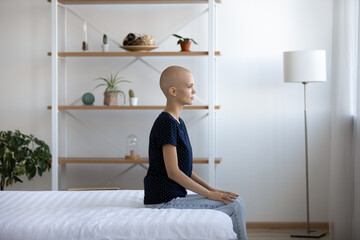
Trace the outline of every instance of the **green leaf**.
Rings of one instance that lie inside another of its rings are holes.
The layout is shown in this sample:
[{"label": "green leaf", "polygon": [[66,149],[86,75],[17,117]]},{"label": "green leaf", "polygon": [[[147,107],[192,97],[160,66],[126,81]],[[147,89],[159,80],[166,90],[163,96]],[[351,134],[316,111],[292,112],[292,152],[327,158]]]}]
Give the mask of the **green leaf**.
[{"label": "green leaf", "polygon": [[14,176],[15,183],[16,182],[22,182],[20,183],[24,182],[19,178],[16,176]]},{"label": "green leaf", "polygon": [[192,42],[197,45],[197,42],[193,39],[191,39]]},{"label": "green leaf", "polygon": [[36,167],[34,166],[32,166],[29,173],[28,172],[29,175],[28,176],[29,180],[33,178],[36,174]]},{"label": "green leaf", "polygon": [[190,38],[186,38],[176,34],[171,34],[175,37],[176,37],[180,39],[177,43],[178,45],[181,41],[185,41],[183,42],[187,43],[191,40],[195,44],[197,45],[197,43],[194,39]]},{"label": "green leaf", "polygon": [[41,176],[42,176],[43,171],[42,170],[39,166],[37,170],[38,170],[38,175]]},{"label": "green leaf", "polygon": [[110,76],[106,77],[102,77],[95,79],[98,80],[103,81],[103,83],[97,85],[95,88],[102,86],[106,87],[104,91],[105,92],[118,92],[121,90],[118,85],[121,83],[126,83],[124,82],[131,83],[131,81],[125,80],[121,78],[123,77],[118,77],[118,73],[114,74],[110,73]]},{"label": "green leaf", "polygon": [[182,36],[176,34],[172,34],[173,36],[181,39],[184,37],[180,37]]}]

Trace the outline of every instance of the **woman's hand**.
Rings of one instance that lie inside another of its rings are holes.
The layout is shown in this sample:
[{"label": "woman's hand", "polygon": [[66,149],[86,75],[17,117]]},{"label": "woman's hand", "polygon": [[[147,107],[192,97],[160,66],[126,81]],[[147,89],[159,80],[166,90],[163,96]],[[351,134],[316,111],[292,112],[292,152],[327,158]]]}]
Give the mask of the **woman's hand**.
[{"label": "woman's hand", "polygon": [[224,191],[219,189],[216,189],[212,187],[208,190],[216,192],[220,192],[230,194],[236,197],[236,199],[239,195],[228,191]]},{"label": "woman's hand", "polygon": [[215,189],[210,191],[206,197],[212,200],[220,201],[227,205],[228,203],[227,201],[233,202],[238,196],[237,194],[230,192]]}]

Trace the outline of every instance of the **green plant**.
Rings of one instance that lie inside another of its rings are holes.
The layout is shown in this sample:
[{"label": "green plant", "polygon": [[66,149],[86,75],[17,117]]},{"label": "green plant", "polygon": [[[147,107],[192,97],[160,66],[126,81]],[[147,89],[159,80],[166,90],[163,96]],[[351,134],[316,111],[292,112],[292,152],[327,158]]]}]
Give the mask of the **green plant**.
[{"label": "green plant", "polygon": [[181,41],[185,41],[183,42],[188,43],[190,41],[191,41],[195,44],[197,45],[197,43],[194,39],[190,38],[185,38],[181,36],[176,34],[171,34],[175,37],[180,39],[178,40],[177,44],[180,44]]},{"label": "green plant", "polygon": [[119,93],[120,97],[122,95],[124,100],[124,104],[126,101],[125,94],[118,86],[118,84],[125,82],[130,83],[130,81],[126,80],[120,80],[123,78],[116,76],[119,74],[112,75],[114,74],[110,74],[110,76],[106,77],[97,78],[96,80],[100,80],[105,82],[96,86],[95,88],[102,86],[105,86],[106,88],[104,92],[114,92]]},{"label": "green plant", "polygon": [[106,45],[107,43],[107,36],[105,33],[103,36],[103,44]]},{"label": "green plant", "polygon": [[5,185],[8,186],[18,182],[23,182],[19,177],[25,174],[30,181],[37,173],[41,177],[43,172],[51,170],[51,163],[49,160],[51,157],[49,146],[43,141],[38,139],[32,135],[28,135],[22,134],[18,129],[14,132],[10,131],[0,131],[0,170],[1,178],[0,183],[1,191],[4,190]]},{"label": "green plant", "polygon": [[135,96],[134,91],[131,89],[129,89],[129,96],[130,98],[134,98]]}]

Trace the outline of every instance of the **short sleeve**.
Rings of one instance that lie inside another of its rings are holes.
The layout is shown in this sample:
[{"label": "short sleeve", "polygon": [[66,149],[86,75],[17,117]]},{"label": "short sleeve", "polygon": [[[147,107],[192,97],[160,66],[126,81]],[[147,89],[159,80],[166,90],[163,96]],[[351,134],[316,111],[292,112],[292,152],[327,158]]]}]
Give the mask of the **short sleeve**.
[{"label": "short sleeve", "polygon": [[175,120],[169,119],[165,119],[163,120],[158,128],[157,139],[157,143],[158,147],[161,147],[167,144],[171,144],[177,147],[178,124]]}]

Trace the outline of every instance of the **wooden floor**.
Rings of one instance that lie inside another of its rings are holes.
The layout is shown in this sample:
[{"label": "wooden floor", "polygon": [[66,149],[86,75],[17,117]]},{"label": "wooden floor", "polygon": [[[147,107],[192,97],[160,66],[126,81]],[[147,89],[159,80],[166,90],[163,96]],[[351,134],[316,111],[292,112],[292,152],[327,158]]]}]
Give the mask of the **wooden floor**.
[{"label": "wooden floor", "polygon": [[[305,238],[291,237],[291,234],[298,232],[299,232],[299,229],[293,229],[295,230],[287,229],[248,229],[247,232],[248,240],[299,240],[306,239],[308,240],[312,238]],[[313,238],[311,239],[329,240],[329,236],[328,231],[325,236],[320,238]]]}]

